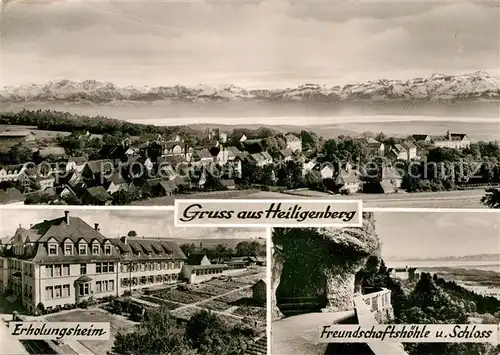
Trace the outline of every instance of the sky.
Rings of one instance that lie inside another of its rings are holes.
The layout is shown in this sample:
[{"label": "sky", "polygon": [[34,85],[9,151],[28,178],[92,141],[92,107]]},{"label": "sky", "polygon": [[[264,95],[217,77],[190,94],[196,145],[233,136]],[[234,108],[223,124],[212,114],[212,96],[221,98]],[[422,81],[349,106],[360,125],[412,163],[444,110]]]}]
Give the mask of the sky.
[{"label": "sky", "polygon": [[459,256],[483,254],[500,254],[500,213],[483,213],[479,212],[469,213],[462,212],[458,213],[440,212],[376,212],[375,216],[377,232],[382,243],[382,256],[389,261],[394,256],[401,258],[436,258],[450,256]]},{"label": "sky", "polygon": [[[71,209],[70,215],[81,218],[93,227],[98,222],[101,233],[108,238],[116,238],[126,235],[131,230],[135,230],[139,236],[143,236],[147,238],[186,239],[207,239],[211,238],[224,239],[266,238],[266,229],[222,228],[173,228],[173,211],[127,210],[109,210],[105,209],[93,210],[85,210]],[[15,209],[0,209],[0,238],[12,237],[19,225],[25,228],[30,228],[30,224],[34,224],[48,220],[65,216],[63,209],[25,209],[21,212]]]},{"label": "sky", "polygon": [[401,1],[392,3],[376,1],[242,1],[188,1],[150,0],[142,1],[10,0],[4,6],[1,26],[2,42],[2,85],[41,84],[51,80],[81,80],[92,79],[112,82],[117,85],[164,85],[233,84],[248,87],[268,88],[293,86],[304,83],[341,84],[384,78],[404,79],[431,75],[435,72],[455,74],[485,70],[493,74],[499,74],[500,50],[500,3],[471,1]]}]

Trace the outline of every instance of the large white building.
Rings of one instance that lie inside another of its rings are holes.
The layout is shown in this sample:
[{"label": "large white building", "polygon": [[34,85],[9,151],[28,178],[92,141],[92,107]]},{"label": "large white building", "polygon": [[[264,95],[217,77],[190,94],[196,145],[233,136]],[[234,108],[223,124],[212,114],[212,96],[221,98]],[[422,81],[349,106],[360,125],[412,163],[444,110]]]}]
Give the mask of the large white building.
[{"label": "large white building", "polygon": [[467,134],[461,133],[450,133],[450,131],[447,131],[445,137],[436,137],[433,142],[434,146],[443,148],[464,149],[470,147],[471,142]]},{"label": "large white building", "polygon": [[113,295],[120,296],[125,292],[156,285],[176,283],[186,258],[184,254],[175,243],[160,239],[143,239],[131,237],[123,237],[119,239],[108,239],[100,233],[98,224],[91,226],[80,218],[71,216],[66,211],[63,217],[45,221],[26,228],[20,226],[9,244],[3,248],[0,258],[1,274],[0,286],[3,291],[10,289],[21,299],[24,306],[32,312],[39,308],[53,308],[83,302],[91,297],[100,298]]}]

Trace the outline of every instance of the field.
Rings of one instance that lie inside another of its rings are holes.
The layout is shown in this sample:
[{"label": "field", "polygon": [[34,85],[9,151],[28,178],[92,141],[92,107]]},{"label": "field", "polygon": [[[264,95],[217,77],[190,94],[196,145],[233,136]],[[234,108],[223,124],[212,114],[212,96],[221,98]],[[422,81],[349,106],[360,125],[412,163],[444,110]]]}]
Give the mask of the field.
[{"label": "field", "polygon": [[303,191],[292,194],[288,194],[269,191],[249,190],[238,190],[239,196],[233,196],[234,191],[220,191],[215,195],[211,192],[202,192],[190,195],[182,195],[166,197],[161,197],[137,202],[137,205],[144,205],[148,206],[157,205],[173,205],[174,198],[193,198],[206,199],[210,198],[229,199],[233,198],[260,199],[278,199],[317,198],[338,200],[345,199],[362,199],[365,207],[422,208],[487,208],[479,202],[481,198],[485,193],[483,189],[477,190],[451,191],[413,193],[375,194],[355,194],[346,196],[336,195],[314,191]]},{"label": "field", "polygon": [[89,322],[93,323],[100,322],[110,322],[111,334],[109,340],[90,340],[86,341],[82,340],[80,342],[86,347],[96,354],[106,354],[112,347],[114,340],[115,334],[121,329],[129,332],[133,327],[133,323],[111,314],[100,311],[80,310],[74,310],[76,311],[63,314],[57,314],[52,316],[46,317],[46,321],[61,322]]}]

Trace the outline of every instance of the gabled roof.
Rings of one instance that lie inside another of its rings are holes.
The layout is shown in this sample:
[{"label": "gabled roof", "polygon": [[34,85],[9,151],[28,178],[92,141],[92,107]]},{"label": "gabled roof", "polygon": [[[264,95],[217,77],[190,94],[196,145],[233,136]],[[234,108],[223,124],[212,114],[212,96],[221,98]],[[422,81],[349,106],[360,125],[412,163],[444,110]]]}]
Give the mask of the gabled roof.
[{"label": "gabled roof", "polygon": [[7,204],[15,202],[22,202],[26,200],[26,197],[22,194],[23,193],[15,188],[8,188],[4,190],[0,190],[0,204]]},{"label": "gabled roof", "polygon": [[288,148],[286,148],[281,150],[280,151],[280,155],[284,158],[290,157],[293,156],[293,152],[292,149]]},{"label": "gabled roof", "polygon": [[[126,237],[126,245],[120,238],[111,239],[111,242],[116,245],[122,254],[130,252],[129,259],[138,259],[143,258],[152,259],[159,258],[163,259],[167,258],[176,259],[186,259],[186,257],[178,245],[174,242],[163,239],[146,239],[134,237]],[[144,251],[148,251],[152,254],[148,257]]]},{"label": "gabled roof", "polygon": [[411,136],[414,140],[419,141],[424,141],[430,138],[430,135],[424,134],[414,134]]},{"label": "gabled roof", "polygon": [[187,257],[186,264],[191,265],[200,265],[201,263],[201,262],[206,255],[204,254],[192,254],[188,256]]},{"label": "gabled roof", "polygon": [[204,149],[198,150],[196,150],[194,154],[200,158],[200,159],[209,158],[213,158],[213,157],[209,150],[205,148]]},{"label": "gabled roof", "polygon": [[407,140],[402,143],[402,146],[407,149],[411,149],[416,148],[416,145],[412,142],[408,140]]},{"label": "gabled roof", "polygon": [[103,186],[98,186],[96,187],[87,188],[86,191],[91,197],[99,201],[105,202],[113,198],[111,197]]},{"label": "gabled roof", "polygon": [[229,146],[225,149],[229,152],[233,152],[231,153],[235,155],[236,156],[242,154],[242,152],[235,146]]},{"label": "gabled roof", "polygon": [[39,148],[38,155],[42,158],[46,158],[50,156],[58,156],[58,157],[66,155],[66,152],[64,148],[60,147],[48,147],[40,149]]},{"label": "gabled roof", "polygon": [[0,137],[10,137],[14,138],[19,137],[25,137],[29,135],[35,135],[33,132],[24,130],[6,130],[8,131],[0,132]]},{"label": "gabled roof", "polygon": [[398,171],[394,168],[392,167],[386,166],[382,168],[381,177],[384,180],[393,180],[402,179],[402,177]]},{"label": "gabled roof", "polygon": [[62,243],[66,238],[70,238],[75,243],[82,239],[89,243],[94,239],[98,240],[99,242],[103,242],[106,238],[101,233],[81,219],[82,218],[69,216],[69,224],[66,223],[66,218],[64,217],[49,220],[33,225],[29,230],[30,235],[39,235],[38,242],[45,242],[54,237],[58,242]]},{"label": "gabled roof", "polygon": [[167,191],[171,192],[175,191],[177,187],[174,181],[173,180],[170,180],[166,181],[162,181],[159,183],[165,191]]},{"label": "gabled roof", "polygon": [[112,167],[114,165],[112,160],[102,159],[104,160],[87,161],[86,165],[90,170],[93,174],[101,173],[103,169]]},{"label": "gabled roof", "polygon": [[120,173],[115,173],[111,176],[106,178],[107,181],[110,182],[115,183],[113,184],[118,185],[126,183],[125,179],[123,177]]}]

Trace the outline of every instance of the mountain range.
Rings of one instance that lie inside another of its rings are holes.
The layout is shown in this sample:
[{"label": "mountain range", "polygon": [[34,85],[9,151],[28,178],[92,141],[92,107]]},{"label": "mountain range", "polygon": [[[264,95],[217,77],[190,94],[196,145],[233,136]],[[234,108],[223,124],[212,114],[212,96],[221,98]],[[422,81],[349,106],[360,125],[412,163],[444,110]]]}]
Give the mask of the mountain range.
[{"label": "mountain range", "polygon": [[457,75],[434,74],[426,78],[415,78],[408,80],[391,80],[383,79],[356,84],[340,85],[329,87],[323,85],[305,84],[294,88],[274,89],[247,89],[232,85],[221,85],[217,86],[201,85],[189,87],[179,85],[151,87],[147,86],[134,86],[118,87],[112,83],[93,80],[77,81],[64,80],[52,81],[42,85],[33,84],[16,87],[8,86],[0,88],[0,102],[7,103],[38,102],[81,102],[86,103],[167,101],[176,102],[229,102],[234,101],[279,102],[323,102],[327,103],[344,102],[457,102],[467,100],[485,101],[500,100],[500,77],[491,75],[483,71],[478,71],[473,73]]}]

